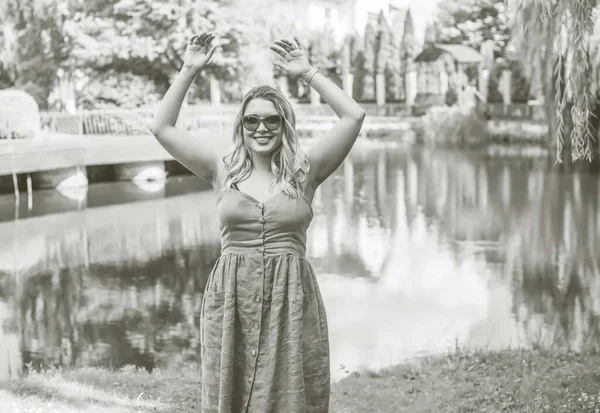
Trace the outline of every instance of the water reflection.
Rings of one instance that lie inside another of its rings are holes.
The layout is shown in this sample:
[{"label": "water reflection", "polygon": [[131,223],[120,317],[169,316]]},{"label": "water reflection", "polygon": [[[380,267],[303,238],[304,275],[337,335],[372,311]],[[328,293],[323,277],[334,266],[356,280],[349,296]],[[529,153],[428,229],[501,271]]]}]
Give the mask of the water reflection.
[{"label": "water reflection", "polygon": [[[457,344],[480,347],[552,345],[577,348],[598,341],[600,281],[597,257],[599,237],[598,178],[591,173],[558,173],[549,161],[493,160],[477,153],[376,148],[352,152],[350,159],[317,191],[307,253],[318,274],[329,318],[334,380],[357,368],[386,366],[417,355],[445,351]],[[110,366],[133,364],[150,369],[177,359],[198,359],[199,308],[206,279],[220,251],[212,192],[194,190],[195,178],[170,178],[165,190],[169,197],[150,197],[112,206],[99,193],[127,193],[122,183],[89,188],[87,207],[0,223],[0,379],[19,373],[29,365]]]}]

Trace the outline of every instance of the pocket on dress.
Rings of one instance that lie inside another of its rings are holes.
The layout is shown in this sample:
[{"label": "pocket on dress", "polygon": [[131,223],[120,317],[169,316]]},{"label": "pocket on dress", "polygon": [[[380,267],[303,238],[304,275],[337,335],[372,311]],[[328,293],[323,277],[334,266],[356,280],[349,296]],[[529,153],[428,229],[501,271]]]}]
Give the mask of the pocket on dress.
[{"label": "pocket on dress", "polygon": [[212,291],[206,291],[203,298],[201,317],[201,345],[212,348],[221,348],[222,344],[225,306],[225,291],[214,292]]},{"label": "pocket on dress", "polygon": [[305,309],[304,302],[305,298],[301,288],[297,288],[291,295],[289,298],[290,313],[289,318],[289,336],[291,340],[296,341],[301,340],[304,330],[304,319],[305,321],[304,313]]}]

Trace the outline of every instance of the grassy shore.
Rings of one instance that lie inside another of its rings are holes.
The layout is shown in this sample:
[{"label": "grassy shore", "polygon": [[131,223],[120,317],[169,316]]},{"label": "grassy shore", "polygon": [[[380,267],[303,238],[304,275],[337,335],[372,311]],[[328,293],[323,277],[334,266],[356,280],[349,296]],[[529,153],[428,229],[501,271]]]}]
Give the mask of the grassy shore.
[{"label": "grassy shore", "polygon": [[[600,354],[596,349],[580,353],[531,350],[506,350],[498,352],[460,352],[418,360],[377,372],[369,371],[354,373],[332,387],[331,413],[361,412],[456,413],[504,412],[508,413],[551,412],[571,412],[575,413],[600,412]],[[116,372],[99,369],[83,369],[34,373],[18,380],[0,383],[0,412],[21,413],[66,413],[81,412],[104,413],[158,412],[183,413],[200,411],[200,395],[199,366],[182,365],[175,368],[155,371],[151,374],[129,367]]]}]

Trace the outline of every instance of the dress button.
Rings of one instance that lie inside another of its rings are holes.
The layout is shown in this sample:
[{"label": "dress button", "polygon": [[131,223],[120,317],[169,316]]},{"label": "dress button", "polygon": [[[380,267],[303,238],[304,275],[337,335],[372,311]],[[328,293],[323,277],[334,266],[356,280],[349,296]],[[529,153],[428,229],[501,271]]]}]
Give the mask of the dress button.
[{"label": "dress button", "polygon": [[251,383],[252,381],[252,377],[248,377],[248,382]]},{"label": "dress button", "polygon": [[257,295],[255,299],[256,302],[259,303],[261,302],[261,297]]},{"label": "dress button", "polygon": [[258,329],[257,330],[259,329],[259,324],[258,323],[254,323],[254,329]]},{"label": "dress button", "polygon": [[258,208],[262,209],[264,208],[264,204],[262,202],[257,204]]},{"label": "dress button", "polygon": [[264,217],[260,217],[258,220],[259,223],[264,224],[265,222],[265,221]]},{"label": "dress button", "polygon": [[251,352],[252,357],[253,356],[256,356],[257,353],[256,350],[253,349]]},{"label": "dress button", "polygon": [[264,252],[264,247],[260,246],[262,247],[258,247],[257,250],[262,253]]},{"label": "dress button", "polygon": [[261,267],[260,267],[256,269],[256,271],[259,275],[260,274],[263,272],[263,268]]}]

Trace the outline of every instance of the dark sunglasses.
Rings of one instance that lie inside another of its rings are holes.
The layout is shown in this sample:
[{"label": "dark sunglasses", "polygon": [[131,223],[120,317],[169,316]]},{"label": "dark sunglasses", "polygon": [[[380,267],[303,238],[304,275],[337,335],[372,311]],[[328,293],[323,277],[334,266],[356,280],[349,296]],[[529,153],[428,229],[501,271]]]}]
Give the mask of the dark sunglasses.
[{"label": "dark sunglasses", "polygon": [[264,117],[260,117],[256,115],[245,115],[242,119],[242,123],[245,128],[250,131],[256,131],[262,122],[267,130],[272,131],[278,129],[281,125],[283,120],[281,115],[277,114],[275,115],[271,115]]}]

